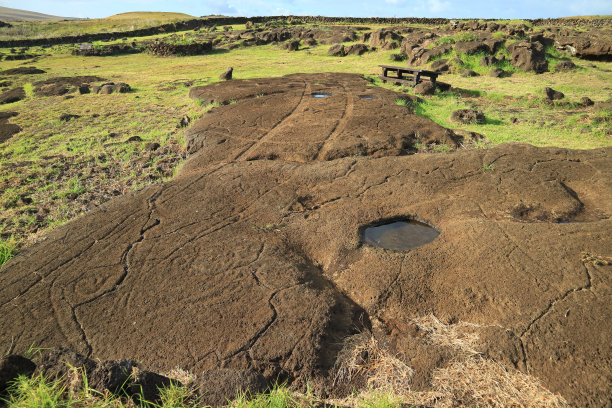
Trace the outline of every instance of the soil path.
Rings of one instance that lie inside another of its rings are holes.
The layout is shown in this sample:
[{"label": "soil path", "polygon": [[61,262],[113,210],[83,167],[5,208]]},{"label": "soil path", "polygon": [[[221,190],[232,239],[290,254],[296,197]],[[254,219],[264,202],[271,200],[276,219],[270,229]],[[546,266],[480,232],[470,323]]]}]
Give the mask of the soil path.
[{"label": "soil path", "polygon": [[[433,313],[445,322],[466,321],[480,326],[492,358],[530,373],[577,405],[605,405],[610,392],[611,267],[597,261],[612,255],[609,233],[612,228],[612,148],[581,151],[507,144],[490,149],[437,154],[409,154],[415,141],[457,143],[453,133],[395,104],[398,94],[370,86],[355,74],[296,75],[268,80],[232,81],[192,90],[193,97],[237,101],[204,115],[188,132],[190,157],[177,178],[116,199],[54,231],[7,264],[0,276],[0,343],[22,353],[32,344],[43,347],[63,345],[101,359],[129,357],[149,362],[152,369],[168,370],[178,366],[196,372],[221,367],[259,370],[269,378],[279,375],[292,379],[325,377],[344,338],[376,320],[385,324]],[[409,251],[395,252],[362,244],[359,231],[365,225],[400,217],[415,217],[436,227],[441,233],[433,242]],[[412,334],[395,329],[393,343],[415,366],[439,364],[425,355],[411,355]],[[415,385],[427,387],[426,374],[416,372]],[[329,93],[330,97],[314,98],[311,93]]]}]

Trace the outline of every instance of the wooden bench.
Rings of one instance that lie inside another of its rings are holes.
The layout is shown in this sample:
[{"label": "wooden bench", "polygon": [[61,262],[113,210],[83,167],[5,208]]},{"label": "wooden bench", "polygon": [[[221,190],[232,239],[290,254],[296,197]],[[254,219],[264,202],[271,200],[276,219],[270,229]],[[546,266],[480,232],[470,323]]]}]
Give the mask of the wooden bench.
[{"label": "wooden bench", "polygon": [[[425,80],[431,81],[435,88],[439,73],[434,71],[416,69],[407,67],[402,67],[383,65],[378,65],[382,67],[383,73],[378,77],[385,82],[389,81],[398,84],[409,84],[414,86]],[[394,75],[390,77],[389,72]]]}]

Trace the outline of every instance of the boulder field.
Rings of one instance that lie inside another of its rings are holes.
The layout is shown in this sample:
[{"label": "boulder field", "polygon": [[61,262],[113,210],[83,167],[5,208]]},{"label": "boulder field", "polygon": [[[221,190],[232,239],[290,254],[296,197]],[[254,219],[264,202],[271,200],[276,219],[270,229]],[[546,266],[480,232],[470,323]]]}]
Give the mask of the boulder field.
[{"label": "boulder field", "polygon": [[[177,366],[202,376],[219,369],[252,370],[271,380],[281,377],[300,385],[307,379],[331,390],[330,372],[345,337],[374,327],[374,333],[415,369],[414,388],[427,390],[431,370],[450,361],[424,349],[413,332],[399,323],[432,313],[444,322],[472,322],[491,359],[538,377],[546,387],[579,406],[607,404],[610,393],[611,271],[612,149],[572,150],[507,143],[490,149],[458,150],[449,153],[415,154],[414,143],[460,145],[457,134],[413,113],[409,102],[395,103],[406,96],[371,86],[359,76],[346,74],[298,75],[272,79],[234,80],[191,89],[191,96],[206,102],[229,103],[206,112],[187,132],[189,157],[176,178],[115,199],[55,230],[11,260],[0,273],[0,352],[24,352],[33,344],[39,347],[67,347],[94,359],[132,358],[147,362],[149,369],[167,372]],[[407,251],[393,251],[364,244],[361,235],[364,226],[397,219],[416,219],[435,227],[441,234],[430,243]],[[393,325],[393,330],[375,329]]]}]

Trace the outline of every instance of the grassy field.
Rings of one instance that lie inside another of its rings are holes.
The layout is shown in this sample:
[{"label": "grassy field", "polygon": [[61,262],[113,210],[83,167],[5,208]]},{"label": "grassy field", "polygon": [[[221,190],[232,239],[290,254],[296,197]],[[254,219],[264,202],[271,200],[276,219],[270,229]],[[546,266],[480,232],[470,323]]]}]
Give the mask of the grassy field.
[{"label": "grassy field", "polygon": [[0,27],[0,40],[11,40],[55,37],[96,33],[127,31],[151,27],[171,22],[196,18],[187,14],[179,13],[153,12],[131,12],[129,13],[123,13],[100,19],[87,19],[71,20],[49,21],[27,21],[13,22],[11,27]]}]

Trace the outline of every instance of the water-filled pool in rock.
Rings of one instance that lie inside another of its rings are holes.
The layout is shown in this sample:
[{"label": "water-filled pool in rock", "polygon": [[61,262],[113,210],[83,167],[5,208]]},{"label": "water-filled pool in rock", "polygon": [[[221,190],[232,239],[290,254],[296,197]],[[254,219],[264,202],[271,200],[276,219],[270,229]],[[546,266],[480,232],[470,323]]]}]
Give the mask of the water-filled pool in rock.
[{"label": "water-filled pool in rock", "polygon": [[312,93],[311,96],[315,98],[322,98],[326,97],[331,96],[331,94],[325,93]]},{"label": "water-filled pool in rock", "polygon": [[433,241],[439,235],[439,231],[432,227],[424,223],[411,219],[406,220],[396,221],[374,225],[363,229],[363,242],[370,245],[387,249],[400,251],[412,249],[423,245]]},{"label": "water-filled pool in rock", "polygon": [[359,95],[360,100],[361,99],[368,100],[373,100],[374,98],[374,96],[368,95]]}]

